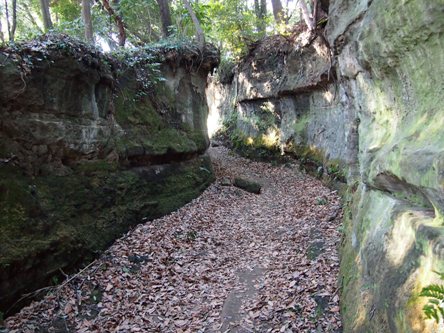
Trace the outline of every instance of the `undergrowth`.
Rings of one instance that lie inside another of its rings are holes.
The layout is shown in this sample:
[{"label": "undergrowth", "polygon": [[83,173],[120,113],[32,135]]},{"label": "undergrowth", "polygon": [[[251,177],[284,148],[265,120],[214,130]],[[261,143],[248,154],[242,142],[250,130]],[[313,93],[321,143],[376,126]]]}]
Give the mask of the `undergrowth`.
[{"label": "undergrowth", "polygon": [[[158,43],[130,49],[124,49],[106,54],[99,49],[76,38],[65,34],[49,33],[32,40],[24,42],[4,44],[0,46],[0,55],[10,60],[20,72],[24,81],[34,70],[51,65],[61,58],[72,58],[85,66],[103,73],[111,73],[115,78],[125,73],[127,69],[135,70],[141,96],[152,93],[154,85],[165,80],[162,75],[160,68],[162,63],[169,63],[174,68],[180,66],[189,70],[198,70],[202,67],[208,67],[213,68],[218,65],[220,55],[218,50],[213,45],[206,45],[205,50],[200,50],[198,46],[189,40],[164,40]],[[6,62],[2,61],[1,66],[5,66]]]},{"label": "undergrowth", "polygon": [[[438,324],[441,319],[444,319],[444,285],[440,284],[432,284],[423,288],[420,294],[421,297],[429,297],[428,302],[423,308],[423,311],[427,319],[434,319]],[[434,272],[439,275],[440,279],[444,281],[444,273]]]}]

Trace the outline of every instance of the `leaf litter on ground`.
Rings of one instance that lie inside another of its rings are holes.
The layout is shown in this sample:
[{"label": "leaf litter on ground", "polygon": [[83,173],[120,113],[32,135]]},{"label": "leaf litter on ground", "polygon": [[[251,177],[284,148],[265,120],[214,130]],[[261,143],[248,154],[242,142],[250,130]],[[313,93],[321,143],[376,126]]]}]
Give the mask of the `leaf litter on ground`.
[{"label": "leaf litter on ground", "polygon": [[[268,163],[250,161],[235,155],[225,147],[212,147],[209,151],[212,158],[217,179],[202,195],[180,209],[164,217],[141,224],[120,238],[92,264],[61,287],[50,293],[40,301],[36,301],[5,321],[10,333],[47,332],[223,332],[245,332],[341,332],[337,279],[339,268],[338,245],[340,241],[339,227],[342,216],[340,199],[336,192],[326,187],[318,180],[300,172],[296,164],[275,166]],[[242,295],[248,287],[240,278],[239,272],[246,271],[255,272],[260,271],[254,279],[254,293],[242,299],[237,313],[226,313],[224,306],[230,293]],[[232,186],[223,186],[220,181],[241,176],[263,185],[261,195],[252,194]],[[308,255],[310,247],[316,241],[323,247],[315,257]],[[323,205],[317,202],[323,197]]]}]

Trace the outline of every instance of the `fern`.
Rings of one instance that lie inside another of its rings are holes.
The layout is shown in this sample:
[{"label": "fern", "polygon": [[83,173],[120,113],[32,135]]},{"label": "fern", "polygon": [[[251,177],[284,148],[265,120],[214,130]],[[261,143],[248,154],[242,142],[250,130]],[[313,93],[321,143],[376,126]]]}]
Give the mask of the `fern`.
[{"label": "fern", "polygon": [[[419,296],[425,297],[429,297],[428,303],[423,307],[423,311],[425,315],[428,319],[434,319],[439,324],[440,318],[444,318],[444,285],[432,284],[423,288]],[[441,280],[444,280],[444,273],[436,272],[434,273],[438,274]]]}]

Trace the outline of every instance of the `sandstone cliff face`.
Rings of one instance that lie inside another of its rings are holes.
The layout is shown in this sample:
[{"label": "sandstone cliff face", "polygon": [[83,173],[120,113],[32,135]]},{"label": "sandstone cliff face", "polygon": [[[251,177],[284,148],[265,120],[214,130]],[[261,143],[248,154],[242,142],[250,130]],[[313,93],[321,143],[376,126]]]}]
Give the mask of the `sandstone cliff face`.
[{"label": "sandstone cliff face", "polygon": [[347,100],[359,116],[359,169],[358,188],[354,195],[349,217],[345,221],[346,228],[342,262],[343,312],[346,330],[357,332],[377,331],[388,332],[438,332],[444,329],[424,320],[421,309],[425,300],[416,298],[421,288],[437,280],[433,270],[442,271],[444,264],[442,251],[444,231],[442,215],[443,210],[444,138],[442,128],[444,120],[441,98],[443,90],[444,59],[442,54],[444,25],[444,3],[440,1],[359,1],[352,6],[346,1],[334,1],[331,6],[332,17],[327,28],[327,35],[338,56],[338,72],[343,81]]},{"label": "sandstone cliff face", "polygon": [[[205,121],[208,110],[205,100],[206,75],[219,61],[212,50],[201,55],[189,47],[177,48],[160,47],[144,51],[159,64],[158,68],[142,61],[122,62],[102,55],[65,37],[59,38],[49,37],[41,41],[29,43],[16,50],[6,49],[0,50],[0,174],[0,310],[5,311],[24,293],[45,285],[60,274],[60,268],[66,271],[87,261],[135,224],[166,214],[196,197],[213,179],[209,158],[204,154],[208,144],[207,130]],[[128,54],[129,59],[144,59],[142,54]]]},{"label": "sandstone cliff face", "polygon": [[263,146],[289,152],[294,152],[311,160],[318,165],[340,165],[346,170],[353,173],[356,169],[356,147],[357,143],[356,128],[356,114],[347,110],[347,101],[340,99],[340,86],[336,83],[328,47],[321,38],[311,38],[307,33],[296,37],[285,38],[275,36],[264,40],[238,67],[233,83],[224,85],[211,83],[206,91],[210,109],[209,122],[216,118],[221,126],[224,121],[235,121],[236,125],[235,135],[236,139],[253,146]]},{"label": "sandstone cliff face", "polygon": [[[236,129],[247,143],[250,136],[256,139],[273,131],[277,134],[277,143],[300,156],[311,155],[322,164],[337,162],[345,171],[350,190],[346,200],[347,209],[344,225],[341,271],[342,309],[345,332],[440,332],[444,327],[424,318],[422,307],[427,300],[417,296],[423,287],[439,280],[433,271],[444,271],[443,245],[444,155],[443,109],[442,105],[444,65],[444,2],[413,0],[407,1],[356,1],[330,0],[329,19],[325,34],[334,56],[332,60],[333,73],[328,73],[330,63],[326,51],[318,51],[316,40],[297,51],[292,50],[278,56],[275,68],[261,59],[267,54],[255,55],[240,66],[232,86],[222,87],[226,91],[231,91],[231,104],[223,100],[222,107],[230,107],[235,116],[221,118],[236,121]],[[209,113],[217,113],[217,104]],[[225,109],[223,115],[230,114]]]}]

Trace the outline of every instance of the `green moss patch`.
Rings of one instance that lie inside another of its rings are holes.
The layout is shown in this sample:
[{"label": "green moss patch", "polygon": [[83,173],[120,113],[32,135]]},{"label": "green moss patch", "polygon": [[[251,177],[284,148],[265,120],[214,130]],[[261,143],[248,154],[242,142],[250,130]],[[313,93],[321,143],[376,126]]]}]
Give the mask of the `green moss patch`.
[{"label": "green moss patch", "polygon": [[[126,133],[116,139],[116,146],[118,147],[119,155],[124,158],[134,155],[152,155],[156,156],[163,155],[170,153],[179,154],[188,154],[202,152],[207,148],[208,144],[207,134],[200,129],[194,129],[182,121],[181,116],[174,108],[175,102],[171,92],[167,87],[162,88],[158,87],[158,91],[153,92],[153,95],[140,97],[135,91],[134,81],[128,81],[127,84],[123,84],[122,93],[117,97],[115,106],[117,122],[120,124]],[[164,83],[159,83],[158,86],[164,86]]]},{"label": "green moss patch", "polygon": [[109,246],[112,241],[131,227],[141,222],[159,217],[180,207],[200,194],[214,180],[209,158],[203,157],[185,162],[159,166],[120,169],[116,164],[103,161],[85,162],[73,167],[73,174],[64,177],[52,176],[29,178],[21,175],[18,169],[0,167],[0,233],[0,285],[1,311],[5,311],[20,294],[50,283],[51,277],[58,274],[59,267],[68,271],[82,262],[87,262],[99,252]]}]

